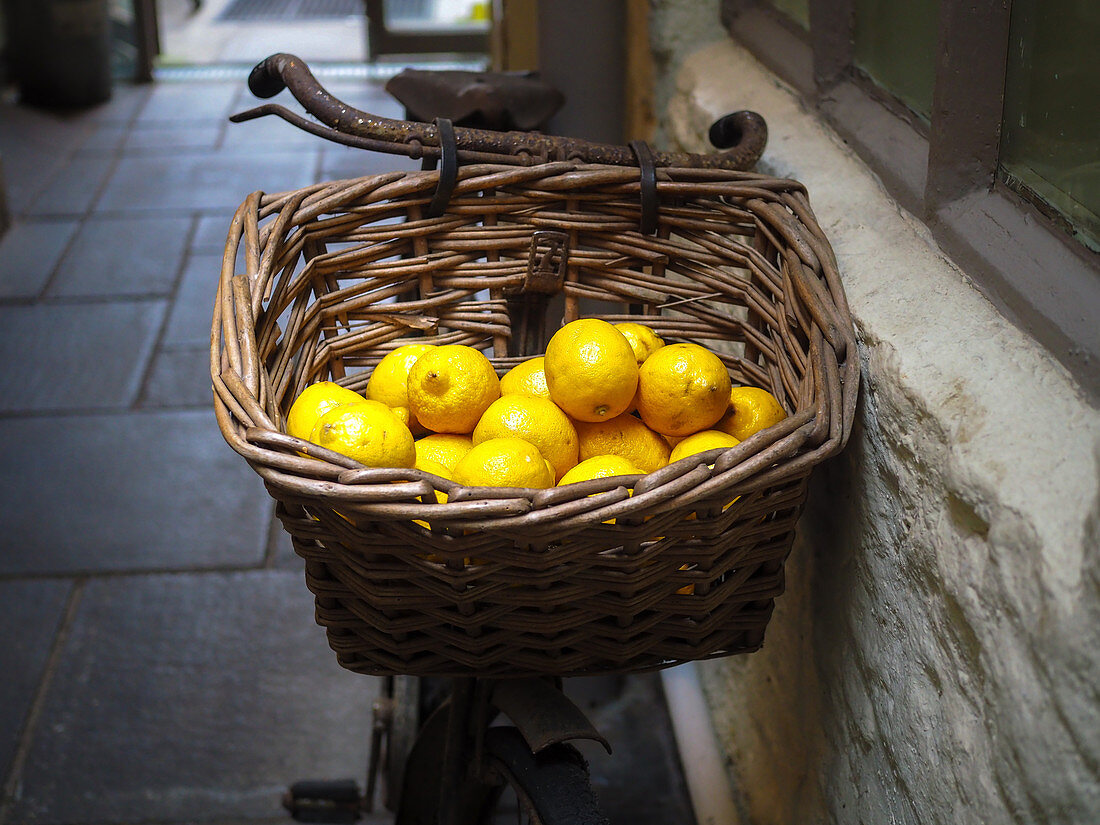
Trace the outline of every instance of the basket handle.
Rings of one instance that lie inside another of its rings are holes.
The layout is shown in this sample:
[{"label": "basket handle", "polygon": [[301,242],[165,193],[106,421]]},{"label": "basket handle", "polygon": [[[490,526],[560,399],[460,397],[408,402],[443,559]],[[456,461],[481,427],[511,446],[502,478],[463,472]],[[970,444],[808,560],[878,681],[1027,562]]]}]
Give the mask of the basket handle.
[{"label": "basket handle", "polygon": [[[241,122],[273,114],[308,132],[345,145],[417,158],[439,158],[441,151],[440,131],[435,124],[389,119],[358,110],[332,96],[318,82],[304,61],[294,55],[279,53],[267,57],[253,68],[247,82],[251,93],[266,100],[287,89],[322,126],[276,104],[267,104],[230,116],[232,122]],[[483,129],[455,127],[455,136],[459,162],[522,165],[568,160],[623,166],[637,166],[636,153],[628,146],[596,143],[585,140],[518,131],[502,132]],[[749,170],[759,161],[767,142],[767,127],[762,115],[747,110],[730,113],[714,123],[709,136],[712,143],[721,150],[712,154],[653,152],[654,166]]]}]

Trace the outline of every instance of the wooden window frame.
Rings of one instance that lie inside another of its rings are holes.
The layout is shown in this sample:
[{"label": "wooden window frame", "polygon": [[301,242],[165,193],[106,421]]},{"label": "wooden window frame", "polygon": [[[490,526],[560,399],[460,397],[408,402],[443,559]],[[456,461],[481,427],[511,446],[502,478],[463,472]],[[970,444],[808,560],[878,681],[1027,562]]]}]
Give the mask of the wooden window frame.
[{"label": "wooden window frame", "polygon": [[941,247],[1006,317],[1035,338],[1073,374],[1092,403],[1100,403],[1100,256],[1070,236],[1058,215],[1007,187],[999,178],[998,165],[1011,5],[1000,0],[940,0],[939,49],[930,123],[923,121],[861,75],[853,64],[854,0],[809,0],[809,33],[761,0],[722,0],[721,21],[732,36],[799,93],[881,178],[890,193],[902,206],[924,221]]}]

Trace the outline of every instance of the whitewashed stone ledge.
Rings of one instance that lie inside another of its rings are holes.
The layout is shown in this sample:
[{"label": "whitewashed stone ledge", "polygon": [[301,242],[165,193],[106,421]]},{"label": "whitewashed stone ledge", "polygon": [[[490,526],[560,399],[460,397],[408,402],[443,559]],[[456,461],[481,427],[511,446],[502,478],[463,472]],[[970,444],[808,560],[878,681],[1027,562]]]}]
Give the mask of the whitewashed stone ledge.
[{"label": "whitewashed stone ledge", "polygon": [[847,451],[817,474],[788,569],[788,592],[779,600],[762,652],[699,665],[746,823],[975,823],[1084,823],[1097,821],[1100,799],[1100,414],[1086,403],[1066,371],[1030,338],[1002,318],[939,249],[922,224],[888,198],[875,176],[769,72],[732,41],[705,46],[685,59],[661,125],[683,149],[706,150],[706,129],[717,116],[745,107],[765,115],[772,135],[760,170],[804,181],[818,219],[835,249],[857,328],[864,383],[856,427]]}]

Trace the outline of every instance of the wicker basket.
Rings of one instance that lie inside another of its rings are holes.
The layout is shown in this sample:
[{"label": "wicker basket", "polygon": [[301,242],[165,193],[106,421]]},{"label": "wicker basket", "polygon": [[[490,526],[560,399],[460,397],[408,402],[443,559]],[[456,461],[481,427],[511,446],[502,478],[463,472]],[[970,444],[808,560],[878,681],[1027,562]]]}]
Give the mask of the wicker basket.
[{"label": "wicker basket", "polygon": [[[641,175],[637,169],[555,161],[528,166],[472,165],[463,167],[445,213],[425,217],[439,178],[435,171],[398,172],[249,197],[232,218],[213,323],[211,363],[217,418],[226,441],[263,477],[316,597],[316,616],[344,668],[370,674],[513,676],[637,671],[757,650],[784,580],[783,571],[812,469],[844,447],[859,385],[852,326],[833,255],[798,182],[738,171],[668,168],[657,170],[658,220],[655,235],[639,233]],[[414,340],[483,348],[501,375],[544,335],[536,328],[549,300],[552,327],[580,316],[642,320],[668,341],[695,341],[721,354],[735,382],[766,387],[787,407],[789,418],[735,446],[683,460],[648,475],[589,482],[550,490],[465,488],[417,470],[370,469],[281,432],[288,405],[307,384],[327,378],[362,391],[375,364],[391,349]]]}]

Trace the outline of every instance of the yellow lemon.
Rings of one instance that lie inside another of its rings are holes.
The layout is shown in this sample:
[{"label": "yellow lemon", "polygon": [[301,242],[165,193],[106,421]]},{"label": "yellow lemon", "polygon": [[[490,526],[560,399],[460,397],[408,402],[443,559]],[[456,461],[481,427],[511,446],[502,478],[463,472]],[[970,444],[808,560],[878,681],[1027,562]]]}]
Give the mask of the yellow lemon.
[{"label": "yellow lemon", "polygon": [[525,487],[545,489],[554,486],[554,476],[548,463],[533,444],[515,437],[502,437],[487,440],[475,445],[455,466],[453,476],[455,481],[466,486]]},{"label": "yellow lemon", "polygon": [[[417,455],[414,466],[417,469],[440,477],[447,480],[453,480],[453,474],[450,469],[436,461]],[[437,489],[435,495],[437,503],[446,503],[448,499],[447,494]]]},{"label": "yellow lemon", "polygon": [[774,425],[786,417],[786,412],[775,397],[765,389],[754,387],[733,387],[730,392],[728,410],[715,426],[743,441],[755,433]]},{"label": "yellow lemon", "polygon": [[291,405],[286,418],[286,432],[291,436],[308,440],[319,418],[334,407],[344,404],[361,402],[365,400],[363,396],[334,382],[324,381],[309,385],[301,392]]},{"label": "yellow lemon", "polygon": [[738,445],[741,441],[733,436],[718,430],[705,430],[685,437],[678,442],[671,452],[669,463],[700,453],[719,448],[729,448]]},{"label": "yellow lemon", "polygon": [[415,450],[418,464],[421,460],[432,461],[442,465],[452,472],[457,463],[470,449],[473,445],[470,435],[443,433],[433,433],[418,439],[415,443]]},{"label": "yellow lemon", "polygon": [[385,355],[372,372],[364,393],[367,399],[379,401],[392,408],[401,407],[408,407],[408,375],[414,363],[425,353],[435,348],[435,344],[413,343],[400,346]]},{"label": "yellow lemon", "polygon": [[638,385],[638,368],[634,353],[625,336],[609,323],[599,319],[581,319],[567,324],[557,331],[547,344],[544,366],[547,385],[552,400],[576,421],[597,421],[611,419],[629,409]]},{"label": "yellow lemon", "polygon": [[539,356],[518,364],[501,377],[500,385],[501,395],[515,394],[550,398],[544,370],[544,356]]},{"label": "yellow lemon", "polygon": [[321,446],[343,454],[369,467],[413,467],[416,457],[413,434],[387,406],[377,401],[364,400],[357,403],[340,405],[331,409],[318,419],[309,440]]},{"label": "yellow lemon", "polygon": [[648,427],[638,418],[629,414],[623,414],[605,422],[575,422],[578,439],[578,458],[583,462],[595,456],[614,455],[624,458],[644,472],[652,472],[667,464],[670,452],[669,446],[663,437]]},{"label": "yellow lemon", "polygon": [[728,406],[731,380],[724,364],[714,353],[697,344],[682,343],[667,345],[654,352],[643,364],[639,372],[638,411],[643,421],[652,429],[664,435],[682,436],[710,428],[722,417]]},{"label": "yellow lemon", "polygon": [[475,445],[493,438],[513,436],[533,444],[554,468],[554,477],[558,478],[578,462],[578,436],[572,420],[553,402],[545,398],[519,395],[505,395],[493,402],[485,412],[472,433],[472,441]]},{"label": "yellow lemon", "polygon": [[500,381],[488,358],[479,350],[465,345],[444,345],[436,347],[420,356],[410,369],[407,386],[410,409],[420,424],[435,432],[448,433],[470,433],[490,404],[500,396]]},{"label": "yellow lemon", "polygon": [[664,340],[653,331],[650,327],[636,322],[623,322],[614,325],[627,339],[635,355],[636,361],[639,366],[654,352],[665,345]]},{"label": "yellow lemon", "polygon": [[593,456],[579,463],[563,475],[557,486],[561,486],[597,478],[626,475],[637,475],[645,472],[623,456],[607,454]]}]

